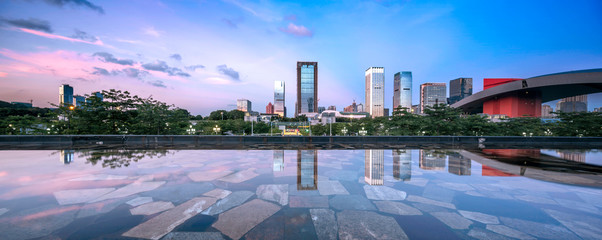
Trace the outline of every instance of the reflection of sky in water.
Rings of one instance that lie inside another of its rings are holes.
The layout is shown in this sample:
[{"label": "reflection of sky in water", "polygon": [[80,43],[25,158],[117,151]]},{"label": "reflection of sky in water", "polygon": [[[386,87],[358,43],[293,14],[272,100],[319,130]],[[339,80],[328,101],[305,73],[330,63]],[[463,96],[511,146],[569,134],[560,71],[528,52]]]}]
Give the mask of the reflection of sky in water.
[{"label": "reflection of sky in water", "polygon": [[[164,234],[168,232],[211,232],[235,238],[243,236],[247,239],[273,237],[283,239],[295,236],[306,239],[328,236],[350,236],[365,238],[367,232],[413,238],[463,238],[467,236],[484,239],[500,237],[569,239],[573,238],[602,239],[602,189],[565,184],[575,181],[601,187],[599,175],[592,174],[580,175],[546,171],[493,161],[483,157],[498,155],[548,156],[601,165],[600,151],[583,152],[562,150],[489,150],[477,154],[465,151],[429,150],[194,150],[142,151],[111,150],[103,152],[59,151],[3,151],[0,165],[0,239],[19,239],[49,236],[64,238],[123,237],[144,237],[148,234]],[[201,203],[204,213],[191,211]]]}]

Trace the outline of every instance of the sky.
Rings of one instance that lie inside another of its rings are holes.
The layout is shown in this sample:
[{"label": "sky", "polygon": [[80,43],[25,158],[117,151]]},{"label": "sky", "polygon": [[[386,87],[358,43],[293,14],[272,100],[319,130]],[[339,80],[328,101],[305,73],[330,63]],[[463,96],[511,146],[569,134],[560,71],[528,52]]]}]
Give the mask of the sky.
[{"label": "sky", "polygon": [[[385,107],[391,108],[393,95],[393,75],[400,71],[413,71],[413,104],[419,104],[419,85],[428,82],[446,82],[459,77],[472,77],[474,93],[482,90],[484,78],[526,78],[553,73],[602,67],[602,1],[504,1],[297,1],[182,0],[174,1],[144,0],[114,1],[110,0],[2,0],[0,4],[0,100],[28,102],[33,99],[34,106],[47,107],[57,103],[60,84],[71,84],[76,94],[82,95],[101,90],[118,89],[143,97],[151,97],[204,116],[217,109],[233,110],[239,97],[252,101],[254,111],[265,112],[265,106],[273,100],[274,81],[285,81],[287,114],[292,117],[296,96],[296,61],[318,61],[319,106],[335,105],[339,111],[353,102],[364,103],[364,71],[371,66],[385,67]],[[602,106],[602,94],[591,94],[588,109]]]}]

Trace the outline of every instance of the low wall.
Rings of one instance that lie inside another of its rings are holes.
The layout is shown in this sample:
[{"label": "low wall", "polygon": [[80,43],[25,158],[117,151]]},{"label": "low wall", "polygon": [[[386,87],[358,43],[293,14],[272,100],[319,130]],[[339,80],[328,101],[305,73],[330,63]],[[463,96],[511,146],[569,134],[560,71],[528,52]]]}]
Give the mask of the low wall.
[{"label": "low wall", "polygon": [[297,149],[301,148],[308,149],[314,148],[351,149],[380,149],[403,148],[462,148],[466,149],[489,148],[562,148],[566,149],[575,148],[585,149],[602,148],[602,137],[536,137],[462,136],[313,136],[309,137],[289,136],[214,136],[182,135],[1,135],[0,140],[0,149],[71,149],[94,148],[107,148],[116,147],[141,149],[148,148],[214,149]]}]

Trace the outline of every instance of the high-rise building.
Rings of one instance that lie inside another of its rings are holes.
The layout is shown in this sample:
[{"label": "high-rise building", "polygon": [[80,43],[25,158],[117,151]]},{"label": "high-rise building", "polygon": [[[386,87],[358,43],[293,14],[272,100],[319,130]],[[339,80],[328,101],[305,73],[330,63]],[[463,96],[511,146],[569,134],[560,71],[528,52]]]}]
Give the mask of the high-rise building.
[{"label": "high-rise building", "polygon": [[597,107],[599,108],[594,108],[593,112],[602,112],[602,107]]},{"label": "high-rise building", "polygon": [[472,78],[458,78],[450,81],[449,96],[449,104],[452,104],[457,102],[471,95],[472,95]]},{"label": "high-rise building", "polygon": [[446,93],[446,83],[425,83],[420,86],[420,110],[422,114],[427,106],[433,106],[439,104],[447,104]]},{"label": "high-rise building", "polygon": [[561,99],[558,103],[557,106],[557,112],[587,112],[587,95],[581,95],[577,96],[571,97]]},{"label": "high-rise building", "polygon": [[458,153],[450,153],[448,157],[448,172],[452,174],[463,176],[470,176],[471,174],[471,160],[463,157],[463,156]]},{"label": "high-rise building", "polygon": [[67,84],[64,84],[59,87],[59,105],[62,106],[69,105],[73,105],[73,87],[72,87]]},{"label": "high-rise building", "polygon": [[323,112],[327,109],[325,107],[321,106],[319,108],[318,106],[318,111],[316,112],[321,113]]},{"label": "high-rise building", "polygon": [[266,114],[274,114],[274,104],[273,106],[271,102],[270,101],[268,105],[266,105]]},{"label": "high-rise building", "polygon": [[245,112],[251,112],[252,110],[252,102],[246,99],[237,99],[237,110]]},{"label": "high-rise building", "polygon": [[358,112],[357,105],[354,100],[352,104],[344,108],[344,112],[350,113],[354,113]]},{"label": "high-rise building", "polygon": [[281,117],[285,117],[286,115],[285,100],[285,82],[283,81],[275,81],[274,86],[274,114],[277,114],[281,116]]},{"label": "high-rise building", "polygon": [[336,106],[332,105],[330,106],[326,109],[336,111]]},{"label": "high-rise building", "polygon": [[313,113],[317,112],[318,104],[318,62],[297,62],[297,97],[295,115],[296,116],[302,115],[306,113]]},{"label": "high-rise building", "polygon": [[360,103],[361,104],[357,104],[357,110],[358,114],[360,112],[366,112],[364,106],[364,104]]},{"label": "high-rise building", "polygon": [[420,109],[420,105],[412,105],[411,112],[414,114],[419,114],[421,113]]},{"label": "high-rise building", "polygon": [[373,117],[379,117],[384,116],[384,108],[385,78],[384,67],[369,67],[365,72],[365,110]]},{"label": "high-rise building", "polygon": [[406,108],[408,112],[411,110],[412,104],[412,72],[408,71],[399,72],[394,74],[394,81],[393,112],[399,107]]},{"label": "high-rise building", "polygon": [[392,151],[393,155],[393,176],[395,180],[409,181],[411,178],[411,159],[412,159],[410,150],[399,149]]},{"label": "high-rise building", "polygon": [[297,190],[318,190],[318,174],[317,170],[318,166],[317,159],[317,150],[297,150]]},{"label": "high-rise building", "polygon": [[284,170],[284,150],[273,150],[273,172],[279,172]]},{"label": "high-rise building", "polygon": [[58,160],[64,164],[70,164],[74,159],[74,150],[60,150],[60,159]]},{"label": "high-rise building", "polygon": [[365,182],[370,185],[384,185],[384,150],[380,149],[381,150],[365,150]]},{"label": "high-rise building", "polygon": [[84,96],[79,95],[75,95],[74,97],[73,95],[73,100],[74,106],[78,107],[82,107],[85,102],[85,100],[86,100]]},{"label": "high-rise building", "polygon": [[419,166],[421,169],[430,170],[444,170],[446,165],[446,155],[443,153],[437,152],[434,150],[420,150],[419,155]]},{"label": "high-rise building", "polygon": [[555,116],[556,115],[552,114],[553,111],[551,106],[546,104],[545,104],[540,108],[542,109],[541,118],[554,118]]}]

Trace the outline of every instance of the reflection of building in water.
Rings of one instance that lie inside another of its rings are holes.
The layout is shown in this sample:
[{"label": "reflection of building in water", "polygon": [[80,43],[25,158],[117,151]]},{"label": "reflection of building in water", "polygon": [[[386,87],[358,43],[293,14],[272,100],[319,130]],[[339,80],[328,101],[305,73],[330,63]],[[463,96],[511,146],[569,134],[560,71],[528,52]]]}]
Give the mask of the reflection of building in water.
[{"label": "reflection of building in water", "polygon": [[61,150],[60,153],[60,161],[64,164],[70,164],[74,159],[74,150]]},{"label": "reflection of building in water", "polygon": [[458,153],[450,153],[448,156],[448,172],[457,175],[465,175],[470,176],[471,174],[471,160],[466,158],[465,158]]},{"label": "reflection of building in water", "polygon": [[372,185],[383,185],[384,181],[384,150],[365,150],[365,183]]},{"label": "reflection of building in water", "polygon": [[446,156],[444,153],[438,152],[434,150],[420,150],[419,161],[419,166],[421,169],[430,170],[444,170],[446,165]]},{"label": "reflection of building in water", "polygon": [[560,158],[572,161],[580,162],[585,163],[586,161],[586,156],[585,152],[569,151],[563,150],[559,150],[557,151],[556,151]]},{"label": "reflection of building in water", "polygon": [[283,171],[284,167],[284,150],[273,150],[273,170],[274,172],[278,172]]},{"label": "reflection of building in water", "polygon": [[411,152],[407,150],[393,150],[393,176],[396,180],[409,181],[411,178]]},{"label": "reflection of building in water", "polygon": [[[541,153],[539,149],[483,149],[482,152],[495,158],[506,159],[510,159],[517,160],[523,158],[528,158],[539,159]],[[517,176],[517,175],[509,173],[504,172],[494,168],[482,164],[482,176],[487,176],[508,177]]]},{"label": "reflection of building in water", "polygon": [[297,153],[297,190],[317,190],[317,184],[318,174],[317,170],[318,166],[317,159],[317,150],[298,150]]}]

